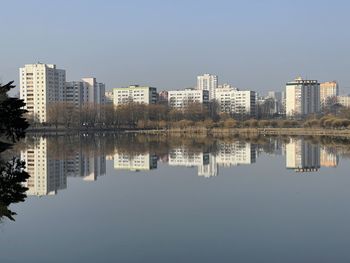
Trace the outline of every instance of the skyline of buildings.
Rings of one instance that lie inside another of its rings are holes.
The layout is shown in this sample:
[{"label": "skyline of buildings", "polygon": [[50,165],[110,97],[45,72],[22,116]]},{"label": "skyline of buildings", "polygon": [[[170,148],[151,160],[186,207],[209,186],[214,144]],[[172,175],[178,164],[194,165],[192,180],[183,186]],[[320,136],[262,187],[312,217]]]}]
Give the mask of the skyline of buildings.
[{"label": "skyline of buildings", "polygon": [[19,69],[20,89],[20,97],[27,104],[23,107],[28,110],[28,113],[35,122],[46,123],[49,119],[50,107],[56,103],[69,103],[78,108],[86,104],[91,104],[100,105],[106,103],[105,94],[105,84],[97,82],[95,78],[91,77],[82,79],[78,81],[66,81],[66,71],[63,69],[58,69],[55,64],[49,64],[38,63],[34,64],[27,64]]},{"label": "skyline of buildings", "polygon": [[271,101],[268,109],[264,109],[264,114],[275,115],[275,114],[284,115],[288,117],[301,116],[319,112],[332,97],[333,102],[350,108],[350,96],[339,96],[339,84],[335,81],[331,81],[320,83],[316,80],[305,80],[300,77],[286,84],[285,91],[269,91],[266,97],[260,96],[257,92],[249,90],[241,90],[229,84],[219,84],[217,75],[207,74],[197,75],[197,85],[193,88],[167,91],[163,90],[158,92],[156,87],[147,86],[131,85],[127,87],[115,88],[111,91],[106,89],[105,84],[99,82],[93,77],[86,78],[76,81],[66,81],[66,70],[57,68],[54,64],[35,63],[37,64],[27,64],[19,70],[20,86],[20,97],[26,104],[25,108],[29,111],[29,115],[37,122],[44,123],[48,121],[49,109],[52,104],[61,102],[74,104],[77,109],[85,104],[92,104],[99,105],[112,103],[116,106],[128,103],[159,104],[168,104],[171,108],[180,109],[186,108],[189,103],[199,103],[206,107],[215,100],[219,107],[219,111],[223,113],[245,115],[256,117],[261,112],[260,108],[269,100]]}]

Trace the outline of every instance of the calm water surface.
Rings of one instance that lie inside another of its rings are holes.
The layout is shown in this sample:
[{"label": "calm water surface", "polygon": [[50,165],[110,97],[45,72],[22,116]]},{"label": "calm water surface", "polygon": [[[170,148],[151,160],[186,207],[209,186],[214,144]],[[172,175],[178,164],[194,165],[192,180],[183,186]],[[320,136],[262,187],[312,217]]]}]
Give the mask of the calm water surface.
[{"label": "calm water surface", "polygon": [[64,137],[29,137],[17,147],[17,154],[27,161],[27,169],[31,176],[27,183],[28,190],[25,202],[10,206],[17,213],[15,222],[4,220],[0,223],[0,262],[330,262],[350,262],[350,164],[349,160],[350,144],[331,139],[290,138],[276,139],[268,138],[215,140],[210,138],[174,138],[168,139],[163,137],[87,135]]}]

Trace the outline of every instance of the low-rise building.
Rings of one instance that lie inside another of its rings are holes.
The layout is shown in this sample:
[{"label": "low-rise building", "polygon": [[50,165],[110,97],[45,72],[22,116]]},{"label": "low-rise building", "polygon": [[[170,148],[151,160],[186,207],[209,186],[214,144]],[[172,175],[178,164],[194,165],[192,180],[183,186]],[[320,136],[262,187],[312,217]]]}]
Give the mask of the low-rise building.
[{"label": "low-rise building", "polygon": [[169,91],[168,94],[168,105],[172,108],[178,109],[182,109],[186,108],[189,104],[194,103],[199,103],[204,105],[208,105],[209,101],[209,91],[207,90],[185,89],[186,90]]},{"label": "low-rise building", "polygon": [[121,88],[114,88],[113,91],[113,101],[114,105],[118,106],[119,105],[131,103],[150,104],[155,104],[157,101],[157,89],[153,87],[142,86],[136,85],[130,85],[132,86]]},{"label": "low-rise building", "polygon": [[256,93],[253,91],[242,91],[225,87],[227,88],[216,89],[216,95],[215,99],[219,105],[221,112],[225,112],[231,114],[245,114],[253,116],[257,115],[256,114]]}]

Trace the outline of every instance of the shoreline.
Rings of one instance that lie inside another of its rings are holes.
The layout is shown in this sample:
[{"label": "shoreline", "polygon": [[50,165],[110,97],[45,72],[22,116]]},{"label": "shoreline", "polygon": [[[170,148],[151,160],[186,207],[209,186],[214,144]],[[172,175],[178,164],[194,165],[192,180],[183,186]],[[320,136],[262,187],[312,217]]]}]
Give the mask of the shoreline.
[{"label": "shoreline", "polygon": [[190,127],[188,128],[155,129],[127,129],[105,128],[74,129],[60,128],[30,128],[25,132],[28,134],[43,134],[58,135],[82,133],[127,133],[150,134],[166,134],[170,135],[173,134],[179,135],[183,134],[200,135],[225,136],[232,135],[249,135],[288,136],[325,136],[346,137],[350,137],[350,129],[330,129],[308,128],[213,128],[209,129],[205,128]]}]

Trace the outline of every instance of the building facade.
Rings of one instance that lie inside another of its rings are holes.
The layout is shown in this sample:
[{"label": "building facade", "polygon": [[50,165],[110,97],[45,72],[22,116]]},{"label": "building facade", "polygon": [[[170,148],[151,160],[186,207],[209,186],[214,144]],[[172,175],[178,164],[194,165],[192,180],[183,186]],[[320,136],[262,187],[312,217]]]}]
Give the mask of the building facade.
[{"label": "building facade", "polygon": [[24,108],[28,110],[34,121],[42,123],[47,122],[48,118],[48,106],[52,103],[65,101],[65,93],[66,75],[65,70],[57,69],[55,64],[46,64],[38,63],[36,64],[28,64],[19,69],[20,97],[27,104]]},{"label": "building facade", "polygon": [[299,77],[293,81],[286,84],[286,115],[290,117],[295,116],[302,116],[310,114],[320,112],[320,86],[317,80],[304,80]]},{"label": "building facade", "polygon": [[164,91],[160,91],[158,97],[158,102],[161,104],[168,104],[168,91],[162,90]]},{"label": "building facade", "polygon": [[338,96],[337,99],[337,103],[338,103],[343,106],[347,108],[350,108],[350,96]]},{"label": "building facade", "polygon": [[216,90],[218,87],[218,76],[209,74],[203,74],[205,75],[197,76],[197,89],[200,90],[207,90],[209,93],[209,101],[213,100],[215,98],[215,94]]},{"label": "building facade", "polygon": [[253,91],[242,91],[235,89],[229,88],[221,88],[216,90],[215,99],[218,104],[220,108],[220,112],[225,112],[229,114],[246,114],[252,116],[256,116],[256,93]]},{"label": "building facade", "polygon": [[74,81],[66,82],[65,91],[66,89],[65,96],[65,102],[72,103],[78,107],[82,106],[84,104],[105,104],[106,100],[105,95],[105,84],[97,82],[95,78],[84,78],[80,81]]},{"label": "building facade", "polygon": [[185,109],[189,104],[194,103],[199,103],[204,105],[208,105],[209,101],[209,91],[205,90],[186,89],[186,90],[169,91],[168,94],[168,104],[171,108],[180,109]]},{"label": "building facade", "polygon": [[105,91],[105,104],[113,104],[113,91]]},{"label": "building facade", "polygon": [[136,85],[131,85],[131,86],[123,88],[114,88],[113,91],[113,99],[114,105],[118,106],[119,105],[131,103],[150,104],[155,104],[157,101],[157,89],[153,87],[144,87]]},{"label": "building facade", "polygon": [[339,87],[337,82],[336,81],[332,81],[330,82],[326,82],[320,83],[320,99],[321,107],[323,107],[327,106],[327,100],[332,99],[334,99],[334,103],[336,98],[339,94]]}]

